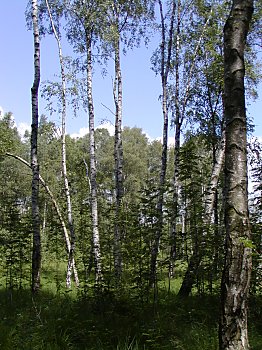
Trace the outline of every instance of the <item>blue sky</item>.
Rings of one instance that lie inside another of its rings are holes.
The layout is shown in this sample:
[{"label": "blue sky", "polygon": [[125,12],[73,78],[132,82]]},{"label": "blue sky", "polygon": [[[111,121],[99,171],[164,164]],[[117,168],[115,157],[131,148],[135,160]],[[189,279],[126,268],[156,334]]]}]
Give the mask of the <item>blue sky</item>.
[{"label": "blue sky", "polygon": [[[31,32],[27,30],[25,22],[25,11],[27,0],[0,0],[0,43],[1,47],[0,64],[0,105],[5,112],[9,111],[13,112],[17,125],[24,123],[30,125],[31,119],[31,88],[33,80],[33,37]],[[152,43],[148,49],[144,48],[135,49],[122,58],[123,84],[123,103],[124,107],[123,120],[124,125],[132,127],[136,126],[140,127],[152,138],[160,137],[162,132],[162,121],[161,104],[158,98],[161,92],[161,84],[159,76],[155,76],[154,72],[150,69],[150,57],[157,43]],[[109,72],[106,78],[101,77],[100,68],[96,68],[94,76],[94,97],[96,120],[98,126],[105,118],[112,122],[114,121],[113,115],[104,107],[102,103],[113,110],[112,81],[112,75],[109,63]],[[53,79],[54,74],[59,72],[57,49],[54,37],[44,37],[41,43],[41,80]],[[262,112],[262,86],[260,83],[259,94],[259,99],[248,107],[248,111],[254,118],[256,126],[255,135],[262,136],[262,125],[260,116]],[[88,124],[87,116],[82,113],[79,117],[68,116],[67,129],[69,133],[78,133],[81,128],[86,128]],[[40,113],[49,114],[45,109],[45,102],[41,99],[39,105]],[[52,115],[51,119],[59,126],[59,115]]]}]

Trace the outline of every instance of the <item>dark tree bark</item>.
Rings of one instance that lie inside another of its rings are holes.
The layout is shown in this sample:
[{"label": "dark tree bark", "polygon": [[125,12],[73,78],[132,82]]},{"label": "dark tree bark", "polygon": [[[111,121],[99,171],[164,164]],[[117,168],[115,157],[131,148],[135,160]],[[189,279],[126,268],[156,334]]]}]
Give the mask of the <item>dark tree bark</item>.
[{"label": "dark tree bark", "polygon": [[34,41],[34,81],[31,90],[32,117],[31,132],[31,158],[32,180],[32,215],[33,237],[32,266],[32,281],[31,287],[33,293],[37,292],[40,287],[41,252],[40,224],[39,213],[39,169],[37,151],[38,127],[38,95],[40,79],[40,41],[38,23],[38,7],[37,0],[32,0],[32,17]]},{"label": "dark tree bark", "polygon": [[[178,212],[178,203],[179,181],[179,168],[180,146],[181,130],[183,119],[180,113],[180,71],[179,73],[180,65],[180,47],[181,39],[180,35],[181,17],[181,2],[182,1],[178,0],[177,5],[177,15],[176,34],[175,57],[175,90],[174,99],[175,111],[174,116],[175,134],[174,157],[174,165],[173,184],[172,182],[173,190],[173,203],[171,216],[170,239],[170,253],[169,274],[169,278],[174,278],[174,264],[176,259],[177,237],[177,223],[176,223]],[[169,289],[170,287],[170,281],[169,283]]]},{"label": "dark tree bark", "polygon": [[159,186],[159,194],[157,204],[157,224],[156,231],[154,239],[152,246],[150,268],[150,284],[154,285],[156,282],[157,262],[157,258],[162,231],[163,223],[163,211],[164,191],[164,187],[166,179],[167,157],[168,129],[168,82],[168,78],[170,70],[171,62],[171,58],[173,46],[173,34],[175,15],[176,6],[176,2],[174,1],[171,2],[171,8],[170,25],[168,33],[168,38],[166,38],[166,33],[165,20],[163,12],[163,5],[161,0],[158,1],[160,10],[162,42],[161,43],[161,69],[162,91],[162,102],[163,124],[163,142],[162,147],[161,168]]},{"label": "dark tree bark", "polygon": [[219,332],[220,350],[245,350],[249,349],[247,325],[247,303],[249,291],[252,264],[251,251],[248,244],[251,235],[249,221],[247,187],[247,158],[246,135],[246,122],[244,76],[245,75],[244,56],[245,44],[253,11],[253,0],[233,0],[232,7],[224,28],[224,110],[226,126],[225,180],[225,203],[226,251],[221,290],[221,315]]}]

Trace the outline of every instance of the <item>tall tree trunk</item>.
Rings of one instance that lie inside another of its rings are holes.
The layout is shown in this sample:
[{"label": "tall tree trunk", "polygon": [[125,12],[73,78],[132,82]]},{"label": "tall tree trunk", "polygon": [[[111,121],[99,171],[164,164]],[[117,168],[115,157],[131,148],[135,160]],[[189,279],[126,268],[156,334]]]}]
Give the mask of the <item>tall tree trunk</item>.
[{"label": "tall tree trunk", "polygon": [[174,121],[175,129],[175,134],[174,157],[174,170],[172,188],[173,186],[173,201],[171,217],[170,238],[170,254],[169,273],[169,277],[172,278],[174,273],[174,265],[176,257],[177,237],[177,227],[176,222],[178,211],[178,203],[179,169],[180,143],[181,129],[183,120],[180,114],[180,75],[179,71],[180,65],[180,39],[181,11],[181,4],[180,0],[178,0],[177,5],[177,21],[175,55],[175,97],[174,95],[175,113]]},{"label": "tall tree trunk", "polygon": [[32,270],[32,283],[31,287],[33,293],[37,292],[40,287],[41,252],[40,222],[39,215],[39,169],[37,153],[38,125],[38,93],[40,81],[40,41],[38,23],[38,7],[37,0],[32,0],[32,16],[34,40],[34,81],[31,89],[32,107],[31,143],[31,158],[32,180],[32,212],[33,234]]},{"label": "tall tree trunk", "polygon": [[150,274],[150,284],[154,286],[156,282],[157,262],[157,258],[159,247],[163,226],[163,210],[164,190],[166,177],[167,159],[168,133],[168,94],[167,90],[168,86],[168,78],[170,70],[172,50],[173,48],[173,33],[175,14],[176,2],[172,0],[171,9],[170,25],[169,30],[168,37],[166,40],[166,31],[165,20],[163,12],[163,5],[161,0],[158,0],[159,7],[160,11],[162,40],[161,45],[161,69],[162,91],[162,102],[163,124],[163,142],[162,147],[161,168],[159,186],[159,192],[157,204],[157,220],[156,231],[151,251]]},{"label": "tall tree trunk", "polygon": [[66,283],[67,288],[71,288],[71,275],[73,264],[74,259],[75,241],[75,232],[74,228],[72,210],[70,190],[68,178],[67,174],[66,155],[66,142],[65,138],[66,134],[66,80],[62,50],[60,39],[56,29],[50,9],[49,5],[48,0],[46,0],[46,4],[53,32],[57,43],[59,56],[61,77],[62,81],[62,89],[61,93],[62,101],[62,112],[61,119],[62,133],[61,137],[62,151],[62,172],[64,180],[64,188],[66,197],[67,205],[67,209],[68,225],[71,237],[71,241],[69,253],[67,270]]},{"label": "tall tree trunk", "polygon": [[93,249],[95,269],[95,273],[96,283],[100,282],[102,278],[101,252],[100,251],[100,241],[98,225],[98,217],[97,194],[96,171],[95,142],[95,137],[94,114],[94,110],[92,88],[92,47],[91,49],[92,42],[91,38],[93,33],[86,33],[87,55],[87,95],[88,101],[89,123],[89,139],[90,167],[90,173],[91,195],[91,217],[92,221],[93,243]]},{"label": "tall tree trunk", "polygon": [[[115,76],[114,91],[115,113],[115,135],[114,148],[115,170],[115,182],[116,200],[115,213],[114,236],[114,267],[115,271],[116,283],[120,282],[121,276],[122,265],[121,242],[122,233],[121,216],[121,205],[123,194],[123,156],[122,133],[122,78],[120,60],[120,34],[118,33],[118,37],[115,44]],[[117,17],[117,29],[119,32],[119,21]]]},{"label": "tall tree trunk", "polygon": [[225,201],[226,251],[221,290],[221,314],[219,334],[220,350],[245,350],[249,349],[247,322],[247,301],[249,292],[252,264],[252,252],[248,243],[251,237],[248,210],[247,175],[246,116],[244,78],[245,72],[244,57],[245,44],[253,11],[253,0],[233,0],[232,7],[224,28],[224,110],[226,126],[225,180]]}]

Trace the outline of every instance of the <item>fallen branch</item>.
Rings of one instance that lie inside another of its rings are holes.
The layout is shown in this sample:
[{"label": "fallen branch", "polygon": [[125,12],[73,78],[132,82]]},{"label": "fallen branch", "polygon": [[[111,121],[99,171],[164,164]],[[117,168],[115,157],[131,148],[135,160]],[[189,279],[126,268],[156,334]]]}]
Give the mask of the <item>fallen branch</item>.
[{"label": "fallen branch", "polygon": [[[70,240],[65,223],[58,205],[51,191],[46,183],[39,173],[39,180],[41,184],[44,188],[49,196],[55,209],[62,227],[64,234],[64,236],[66,243],[67,252],[69,253],[71,249],[71,245]],[[25,160],[19,156],[15,155],[11,153],[7,152],[6,155],[10,157],[14,158],[18,160],[31,169],[31,167],[29,163]],[[73,258],[72,264],[74,275],[76,286],[79,287],[79,280],[77,270],[75,265],[75,261]]]}]

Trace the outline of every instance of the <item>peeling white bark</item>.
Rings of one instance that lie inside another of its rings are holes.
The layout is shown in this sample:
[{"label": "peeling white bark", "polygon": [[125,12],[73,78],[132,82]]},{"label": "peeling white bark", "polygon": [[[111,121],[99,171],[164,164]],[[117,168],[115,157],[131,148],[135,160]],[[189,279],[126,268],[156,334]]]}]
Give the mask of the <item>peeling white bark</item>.
[{"label": "peeling white bark", "polygon": [[41,252],[40,220],[39,219],[39,205],[38,201],[39,193],[39,169],[37,151],[38,127],[38,93],[40,81],[40,38],[38,24],[38,7],[37,0],[32,0],[32,20],[33,24],[34,46],[34,81],[31,89],[32,109],[31,140],[31,158],[32,180],[32,212],[33,234],[32,268],[32,293],[39,291],[40,286]]},{"label": "peeling white bark", "polygon": [[253,0],[233,0],[233,4],[224,28],[224,110],[226,126],[225,178],[225,218],[226,232],[225,261],[222,280],[221,297],[221,315],[219,336],[220,344],[220,350],[249,350],[247,322],[247,307],[252,265],[252,251],[245,242],[251,239],[248,210],[247,175],[247,157],[245,92],[244,81],[245,72],[244,57],[245,43],[253,11]]}]

